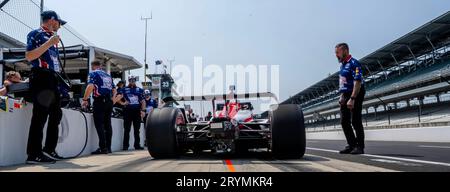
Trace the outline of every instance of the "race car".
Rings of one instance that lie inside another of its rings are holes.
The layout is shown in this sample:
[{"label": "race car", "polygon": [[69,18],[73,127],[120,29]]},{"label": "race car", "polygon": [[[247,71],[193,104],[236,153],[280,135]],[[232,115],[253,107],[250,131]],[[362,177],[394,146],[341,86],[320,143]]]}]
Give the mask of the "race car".
[{"label": "race car", "polygon": [[[190,151],[195,153],[207,151],[216,154],[238,154],[247,152],[251,149],[266,149],[272,153],[275,158],[284,159],[294,159],[304,157],[306,146],[306,139],[303,113],[301,109],[298,105],[274,105],[270,111],[267,119],[256,119],[254,114],[252,113],[253,107],[250,103],[243,103],[238,101],[253,98],[260,98],[267,97],[276,98],[274,94],[270,93],[258,93],[254,94],[235,94],[181,97],[174,98],[168,97],[162,100],[166,103],[162,108],[153,110],[148,116],[147,122],[145,126],[146,130],[146,139],[149,153],[154,159],[174,158]],[[177,107],[178,103],[183,101],[211,101],[213,106],[214,114],[212,118],[205,121],[197,122],[189,122],[186,113],[185,109]],[[215,104],[219,101],[224,101],[224,104]]]}]

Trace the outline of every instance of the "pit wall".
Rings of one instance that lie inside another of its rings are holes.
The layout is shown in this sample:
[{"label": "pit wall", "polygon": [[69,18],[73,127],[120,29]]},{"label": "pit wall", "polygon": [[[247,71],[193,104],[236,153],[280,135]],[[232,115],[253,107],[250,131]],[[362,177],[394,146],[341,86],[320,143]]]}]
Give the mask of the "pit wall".
[{"label": "pit wall", "polygon": [[[24,164],[27,158],[26,149],[30,124],[32,113],[32,105],[29,105],[21,109],[14,109],[13,113],[7,112],[0,112],[0,166],[9,166],[13,165]],[[78,154],[83,148],[85,140],[85,120],[81,113],[78,111],[63,109],[63,116],[60,127],[59,141],[57,151],[62,157],[69,157]],[[82,155],[83,156],[91,155],[89,154],[98,148],[98,139],[93,120],[92,114],[86,114],[88,125],[88,144]],[[112,119],[113,136],[112,141],[112,151],[118,151],[122,150],[123,136],[124,131],[123,126],[123,119]],[[141,134],[141,146],[144,146],[144,125],[141,124],[140,132]],[[133,147],[134,139],[133,130],[130,131],[130,146]],[[45,133],[44,135],[44,142],[45,140]]]},{"label": "pit wall", "polygon": [[[366,140],[371,141],[390,141],[413,142],[429,142],[450,143],[450,126],[443,126],[441,127],[432,127],[410,128],[389,129],[369,130],[365,130],[366,136]],[[345,140],[345,134],[341,131],[332,131],[328,132],[323,132],[307,133],[307,139],[316,140]]]}]

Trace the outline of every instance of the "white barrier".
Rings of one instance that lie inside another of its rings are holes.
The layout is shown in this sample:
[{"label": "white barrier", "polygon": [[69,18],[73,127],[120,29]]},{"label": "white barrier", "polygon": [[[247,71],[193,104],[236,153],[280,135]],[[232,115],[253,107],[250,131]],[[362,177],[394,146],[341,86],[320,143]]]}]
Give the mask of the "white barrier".
[{"label": "white barrier", "polygon": [[[369,130],[365,130],[366,136],[366,140],[371,141],[391,141],[414,142],[435,142],[446,143],[450,142],[450,127],[446,126],[447,127],[439,127],[409,128],[391,129]],[[307,133],[307,138],[314,140],[345,140],[345,134],[341,131],[335,131],[331,132],[327,132]]]},{"label": "white barrier", "polygon": [[[0,113],[0,166],[8,166],[12,165],[23,164],[27,158],[26,153],[26,148],[32,112],[32,106],[30,105],[22,109],[17,109],[12,113],[4,112]],[[67,157],[73,156],[77,154],[81,151],[85,141],[85,121],[80,112],[76,111],[63,109],[63,118],[60,127],[60,135],[57,150],[60,155]],[[90,153],[98,148],[98,139],[93,120],[92,114],[86,114],[88,125],[88,144],[82,156],[89,155]],[[112,151],[118,151],[122,150],[123,136],[124,131],[123,126],[123,120],[113,118],[112,121],[113,134],[112,143]],[[143,147],[144,141],[144,131],[143,124],[141,124],[141,144]],[[130,131],[130,146],[133,146],[134,140],[133,130]]]}]

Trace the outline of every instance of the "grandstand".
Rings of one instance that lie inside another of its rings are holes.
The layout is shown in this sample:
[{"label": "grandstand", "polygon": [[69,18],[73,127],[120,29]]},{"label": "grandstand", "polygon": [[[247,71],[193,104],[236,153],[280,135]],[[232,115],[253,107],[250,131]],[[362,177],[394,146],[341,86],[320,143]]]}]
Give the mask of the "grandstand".
[{"label": "grandstand", "polygon": [[[367,92],[363,108],[363,119],[367,129],[421,127],[444,126],[450,125],[450,11],[424,25],[361,59],[360,61],[364,68],[365,84]],[[339,73],[335,73],[288,99],[282,104],[299,104],[304,110],[306,125],[309,131],[329,131],[340,129],[340,114],[338,102]]]}]

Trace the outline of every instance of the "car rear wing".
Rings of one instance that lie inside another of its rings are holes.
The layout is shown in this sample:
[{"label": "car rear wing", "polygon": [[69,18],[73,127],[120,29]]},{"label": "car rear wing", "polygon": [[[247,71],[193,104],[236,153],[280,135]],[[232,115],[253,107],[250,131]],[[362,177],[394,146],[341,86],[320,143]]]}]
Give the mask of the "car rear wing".
[{"label": "car rear wing", "polygon": [[276,95],[272,93],[268,92],[264,93],[254,93],[236,94],[232,94],[214,95],[194,96],[184,96],[174,97],[172,98],[176,101],[218,101],[223,100],[223,101],[236,99],[234,100],[246,100],[255,98],[259,99],[260,98],[272,98],[278,101],[278,99]]}]

